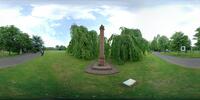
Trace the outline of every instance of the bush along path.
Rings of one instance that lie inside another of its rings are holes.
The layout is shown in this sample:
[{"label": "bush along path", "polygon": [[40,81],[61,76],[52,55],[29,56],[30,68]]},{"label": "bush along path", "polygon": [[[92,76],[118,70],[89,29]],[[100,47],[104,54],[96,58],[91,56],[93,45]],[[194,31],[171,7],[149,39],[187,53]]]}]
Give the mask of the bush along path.
[{"label": "bush along path", "polygon": [[40,55],[39,53],[28,53],[26,54],[20,55],[13,57],[0,58],[0,68],[8,67],[14,65],[22,63],[34,58]]},{"label": "bush along path", "polygon": [[183,58],[171,56],[166,55],[162,55],[158,52],[153,52],[153,54],[161,58],[162,59],[163,59],[171,63],[179,65],[190,68],[200,68],[200,58]]}]

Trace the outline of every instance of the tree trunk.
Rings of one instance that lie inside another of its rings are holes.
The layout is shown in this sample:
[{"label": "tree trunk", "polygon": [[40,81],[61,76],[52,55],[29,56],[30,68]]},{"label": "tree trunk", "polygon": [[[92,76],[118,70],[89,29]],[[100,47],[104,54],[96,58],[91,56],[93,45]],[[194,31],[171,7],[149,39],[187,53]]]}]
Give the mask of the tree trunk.
[{"label": "tree trunk", "polygon": [[11,50],[9,48],[9,55],[11,55]]}]

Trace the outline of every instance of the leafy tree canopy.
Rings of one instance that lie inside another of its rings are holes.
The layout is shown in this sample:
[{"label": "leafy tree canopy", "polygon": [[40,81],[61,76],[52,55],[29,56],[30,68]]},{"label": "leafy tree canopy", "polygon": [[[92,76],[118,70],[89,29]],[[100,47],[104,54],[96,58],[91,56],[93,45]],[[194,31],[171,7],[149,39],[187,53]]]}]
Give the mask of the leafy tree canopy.
[{"label": "leafy tree canopy", "polygon": [[176,34],[175,32],[171,38],[171,43],[170,44],[171,50],[178,51],[180,51],[181,46],[186,46],[186,48],[188,51],[191,47],[191,42],[187,35],[183,35],[185,34],[181,32],[176,32]]},{"label": "leafy tree canopy", "polygon": [[66,47],[62,45],[58,46],[60,45],[56,45],[55,49],[56,48],[58,50],[66,50]]},{"label": "leafy tree canopy", "polygon": [[166,51],[166,49],[169,49],[169,40],[166,36],[162,36],[158,38],[158,45],[159,51]]},{"label": "leafy tree canopy", "polygon": [[[136,61],[141,60],[146,51],[149,51],[149,42],[143,38],[140,30],[138,29],[131,29],[124,27],[119,28],[122,30],[120,35],[115,35],[113,34],[108,40],[105,36],[104,39],[104,44],[105,54],[106,58],[110,57],[114,60],[120,64],[122,64],[128,61]],[[78,58],[85,59],[93,59],[97,57],[98,57],[99,51],[99,36],[98,36],[96,31],[87,31],[89,30],[85,27],[84,26],[72,25],[70,31],[71,36],[71,40],[68,46],[68,49],[67,49],[70,54]]]},{"label": "leafy tree canopy", "polygon": [[85,59],[93,59],[93,58],[97,57],[97,32],[92,30],[93,31],[87,31],[89,30],[85,27],[84,26],[72,25],[70,29],[71,38],[71,42],[70,40],[68,47],[68,52],[74,56],[78,58]]},{"label": "leafy tree canopy", "polygon": [[135,29],[131,29],[123,27],[119,28],[122,30],[120,35],[112,35],[109,40],[110,41],[112,41],[111,48],[111,58],[120,64],[122,64],[128,61],[137,61],[141,59],[142,59],[143,54],[148,50],[148,41],[146,41],[143,37],[142,39],[142,35],[140,31],[141,30]]},{"label": "leafy tree canopy", "polygon": [[[40,46],[36,46],[39,47],[43,46],[43,42],[41,38],[39,36],[39,40],[37,40],[38,36],[33,36],[33,39],[31,39],[27,33],[24,33],[18,28],[13,25],[8,25],[10,26],[1,26],[0,29],[0,49],[2,50],[9,51],[9,53],[10,55],[10,52],[23,53],[25,53],[36,49],[35,46],[35,45],[39,45]],[[38,50],[39,49],[35,50],[38,51]]]},{"label": "leafy tree canopy", "polygon": [[32,40],[33,52],[37,52],[41,50],[42,49],[44,49],[43,43],[44,45],[44,43],[40,36],[37,36],[33,35]]},{"label": "leafy tree canopy", "polygon": [[196,29],[196,34],[194,36],[195,38],[194,39],[198,41],[195,43],[195,45],[199,51],[200,49],[200,27]]}]

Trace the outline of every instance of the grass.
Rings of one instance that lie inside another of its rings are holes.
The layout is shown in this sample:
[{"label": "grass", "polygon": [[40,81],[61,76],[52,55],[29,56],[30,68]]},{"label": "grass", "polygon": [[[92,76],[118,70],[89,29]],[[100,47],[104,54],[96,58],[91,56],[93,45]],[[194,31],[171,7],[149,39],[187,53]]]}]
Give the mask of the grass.
[{"label": "grass", "polygon": [[14,56],[18,54],[15,53],[11,53],[9,56],[9,52],[0,50],[0,58],[5,57]]},{"label": "grass", "polygon": [[[85,68],[92,61],[80,60],[68,55],[64,52],[56,51],[49,51],[45,53],[45,56],[39,57],[35,59],[22,64],[17,65],[13,67],[6,68],[0,69],[0,99],[11,99],[15,98],[22,99],[33,98],[31,99],[46,98],[56,98],[91,99],[99,98],[103,99],[107,98],[108,99],[115,99],[124,98],[128,99],[132,98],[141,99],[145,98],[152,99],[169,99],[167,100],[176,99],[187,99],[191,100],[200,98],[200,69],[191,69],[168,63],[158,58],[151,54],[146,56],[143,61],[137,62],[131,63],[131,62],[121,65],[116,66],[120,73],[114,75],[110,75],[104,76],[88,74],[84,72]],[[137,84],[132,87],[125,87],[121,83],[129,78],[137,79]]]},{"label": "grass", "polygon": [[163,52],[160,54],[167,55],[180,57],[191,58],[200,58],[200,52],[199,51],[195,51],[191,52],[190,51],[186,53],[184,52]]}]

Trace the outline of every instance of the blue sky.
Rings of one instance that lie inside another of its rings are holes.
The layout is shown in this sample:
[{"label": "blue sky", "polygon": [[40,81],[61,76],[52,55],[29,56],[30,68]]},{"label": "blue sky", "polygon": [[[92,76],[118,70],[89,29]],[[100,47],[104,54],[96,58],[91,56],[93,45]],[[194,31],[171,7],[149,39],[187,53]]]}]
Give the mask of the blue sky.
[{"label": "blue sky", "polygon": [[[102,23],[105,27],[105,36],[109,38],[113,34],[119,34],[120,32],[119,27],[124,26],[130,28],[137,28],[141,30],[144,38],[150,41],[158,34],[165,35],[170,38],[172,34],[178,31],[182,31],[192,39],[196,28],[200,27],[200,2],[197,0],[139,0],[75,0],[15,0],[17,1],[11,0],[10,1],[4,0],[0,0],[0,26],[9,25],[14,25],[20,28],[23,32],[27,33],[31,36],[33,35],[37,35],[41,36],[44,41],[46,46],[64,45],[67,46],[70,39],[70,26],[73,24],[84,25],[90,30],[96,30],[99,34],[99,27]],[[196,41],[192,41],[193,44]]]}]

